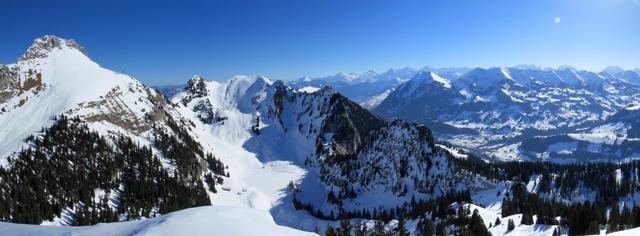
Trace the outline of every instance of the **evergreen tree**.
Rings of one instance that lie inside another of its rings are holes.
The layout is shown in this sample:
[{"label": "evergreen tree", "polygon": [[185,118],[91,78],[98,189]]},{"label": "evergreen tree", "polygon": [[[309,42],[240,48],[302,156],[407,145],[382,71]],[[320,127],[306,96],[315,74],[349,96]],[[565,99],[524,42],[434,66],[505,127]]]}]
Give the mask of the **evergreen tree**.
[{"label": "evergreen tree", "polygon": [[338,234],[334,228],[329,224],[328,224],[325,231],[325,236],[338,236]]},{"label": "evergreen tree", "polygon": [[404,218],[402,216],[399,220],[398,225],[396,230],[399,236],[409,236],[409,232],[406,228],[406,222]]},{"label": "evergreen tree", "polygon": [[616,205],[614,205],[611,209],[609,216],[607,231],[607,233],[615,232],[619,230],[620,220],[620,210],[618,206]]},{"label": "evergreen tree", "polygon": [[469,220],[468,228],[473,235],[478,236],[491,236],[491,235],[488,231],[477,209],[475,209],[473,213],[470,222]]},{"label": "evergreen tree", "polygon": [[585,233],[586,234],[600,234],[600,230],[599,227],[598,222],[594,220],[589,225]]},{"label": "evergreen tree", "polygon": [[384,223],[380,221],[376,221],[374,226],[373,235],[376,236],[382,236],[386,235],[386,232],[384,228]]},{"label": "evergreen tree", "polygon": [[508,231],[513,231],[511,230],[515,229],[515,225],[512,219],[509,219],[508,222]]},{"label": "evergreen tree", "polygon": [[494,225],[497,226],[501,224],[501,222],[500,217],[497,217]]},{"label": "evergreen tree", "polygon": [[634,204],[632,211],[631,222],[633,228],[640,227],[640,207]]},{"label": "evergreen tree", "polygon": [[350,236],[351,234],[352,227],[350,222],[349,219],[345,218],[342,218],[340,221],[340,227],[341,225],[340,232],[340,236]]},{"label": "evergreen tree", "polygon": [[422,236],[430,236],[434,235],[434,231],[432,223],[430,220],[423,216],[420,219],[417,226],[417,230],[416,234]]},{"label": "evergreen tree", "polygon": [[533,223],[533,219],[531,215],[527,213],[523,213],[522,216],[521,224],[526,225],[532,225]]},{"label": "evergreen tree", "polygon": [[446,236],[447,234],[447,226],[445,221],[441,222],[436,226],[436,235],[441,236]]},{"label": "evergreen tree", "polygon": [[447,216],[449,208],[449,201],[446,199],[448,198],[440,198],[438,205],[438,209],[437,214],[438,218],[445,219]]},{"label": "evergreen tree", "polygon": [[626,205],[621,209],[623,209],[620,218],[620,225],[619,229],[621,230],[625,230],[631,227],[632,223],[632,215],[630,210]]},{"label": "evergreen tree", "polygon": [[357,223],[355,227],[355,236],[366,236],[367,232],[367,229],[365,224],[363,223]]}]

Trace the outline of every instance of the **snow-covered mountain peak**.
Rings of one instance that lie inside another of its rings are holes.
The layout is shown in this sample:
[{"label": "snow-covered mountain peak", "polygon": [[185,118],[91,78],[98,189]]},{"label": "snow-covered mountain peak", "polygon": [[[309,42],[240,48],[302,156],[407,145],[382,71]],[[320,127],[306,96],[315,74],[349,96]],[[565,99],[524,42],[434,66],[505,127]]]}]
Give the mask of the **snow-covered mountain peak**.
[{"label": "snow-covered mountain peak", "polygon": [[229,79],[229,84],[264,84],[269,85],[273,84],[273,81],[265,77],[258,75],[234,75],[230,81]]},{"label": "snow-covered mountain peak", "polygon": [[189,92],[192,96],[199,97],[206,96],[207,94],[206,83],[204,82],[208,81],[202,77],[198,75],[194,75],[187,83],[187,85],[184,89]]},{"label": "snow-covered mountain peak", "polygon": [[476,87],[482,90],[485,90],[489,88],[497,88],[502,84],[507,81],[512,81],[514,80],[510,77],[510,73],[505,73],[505,68],[495,67],[486,69],[484,68],[476,68],[463,75],[460,81],[464,86]]},{"label": "snow-covered mountain peak", "polygon": [[500,69],[505,78],[507,78],[511,80],[513,80],[512,75],[511,77],[511,73],[508,67],[501,67]]},{"label": "snow-covered mountain peak", "polygon": [[524,70],[542,70],[542,68],[536,65],[532,64],[519,64],[521,65],[516,65],[512,67],[512,68]]},{"label": "snow-covered mountain peak", "polygon": [[368,71],[367,71],[360,75],[362,77],[372,77],[378,75],[378,73],[374,72],[376,71],[370,70]]},{"label": "snow-covered mountain peak", "polygon": [[186,88],[181,92],[175,95],[173,100],[178,100],[185,106],[194,106],[194,110],[201,112],[199,118],[207,123],[218,115],[215,110],[223,109],[230,110],[238,110],[244,113],[253,113],[258,107],[269,95],[269,93],[273,87],[287,86],[278,81],[273,81],[267,78],[256,75],[252,76],[242,75],[237,75],[228,80],[223,82],[209,81],[200,77],[195,77],[190,80]]},{"label": "snow-covered mountain peak", "polygon": [[414,69],[409,67],[403,67],[405,68],[394,69],[396,68],[391,68],[385,72],[381,73],[376,76],[376,80],[379,81],[385,80],[390,81],[404,82],[413,77],[417,72],[418,71]]},{"label": "snow-covered mountain peak", "polygon": [[620,73],[624,72],[626,71],[622,68],[618,66],[608,66],[601,72],[608,73],[615,76],[616,75]]},{"label": "snow-covered mountain peak", "polygon": [[[75,115],[84,115],[97,117],[105,111],[101,109],[111,101],[133,105],[138,97],[154,96],[154,94],[145,92],[144,86],[130,76],[114,72],[102,67],[86,56],[84,49],[74,41],[51,36],[46,36],[35,40],[33,44],[27,51],[15,64],[0,66],[0,74],[5,74],[0,80],[0,89],[2,93],[0,100],[0,123],[7,124],[19,124],[0,133],[0,140],[4,141],[0,146],[0,154],[5,157],[10,153],[19,149],[23,143],[23,139],[34,132],[51,123],[51,117],[67,112],[78,111]],[[137,119],[140,112],[129,111],[112,117]],[[118,104],[118,108],[124,108],[124,104]],[[100,118],[110,117],[105,115]],[[125,98],[120,96],[129,96]]]},{"label": "snow-covered mountain peak", "polygon": [[18,60],[20,61],[38,58],[44,58],[48,56],[52,51],[57,50],[76,50],[87,56],[86,50],[73,39],[64,39],[54,36],[50,35],[46,35],[42,37],[35,39],[32,44],[27,50]]},{"label": "snow-covered mountain peak", "polygon": [[577,70],[573,67],[569,65],[561,65],[557,67],[557,70],[566,70],[575,71]]},{"label": "snow-covered mountain peak", "polygon": [[343,72],[336,74],[335,77],[340,78],[342,78],[348,81],[350,81],[357,80],[359,77],[359,75],[355,73],[344,73]]},{"label": "snow-covered mountain peak", "polygon": [[193,76],[191,80],[190,78],[190,81],[201,81],[206,80],[205,78],[201,76],[196,74],[196,75]]},{"label": "snow-covered mountain peak", "polygon": [[252,96],[264,90],[267,86],[271,86],[274,82],[268,78],[257,75],[253,76],[239,75],[235,75],[231,80],[227,81],[226,85],[227,89],[227,93],[236,97]]},{"label": "snow-covered mountain peak", "polygon": [[416,75],[412,81],[429,84],[435,83],[443,87],[448,89],[452,87],[452,85],[450,81],[440,76],[434,72],[430,71],[421,71],[416,74]]}]

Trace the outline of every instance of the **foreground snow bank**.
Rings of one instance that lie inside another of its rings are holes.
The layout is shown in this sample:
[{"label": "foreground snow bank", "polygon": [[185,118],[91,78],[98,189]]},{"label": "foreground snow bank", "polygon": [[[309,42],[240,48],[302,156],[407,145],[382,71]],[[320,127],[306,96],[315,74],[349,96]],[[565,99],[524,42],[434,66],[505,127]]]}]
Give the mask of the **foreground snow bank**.
[{"label": "foreground snow bank", "polygon": [[188,235],[192,236],[199,235],[314,235],[314,234],[282,226],[276,225],[269,213],[265,211],[248,208],[217,206],[210,206],[187,209],[150,219],[134,221],[113,223],[99,224],[92,226],[73,227],[67,226],[46,226],[4,223],[0,223],[0,235],[75,235],[79,236],[84,235]]},{"label": "foreground snow bank", "polygon": [[616,232],[608,234],[606,235],[617,236],[635,236],[640,235],[640,228],[635,228],[633,229],[632,229]]}]

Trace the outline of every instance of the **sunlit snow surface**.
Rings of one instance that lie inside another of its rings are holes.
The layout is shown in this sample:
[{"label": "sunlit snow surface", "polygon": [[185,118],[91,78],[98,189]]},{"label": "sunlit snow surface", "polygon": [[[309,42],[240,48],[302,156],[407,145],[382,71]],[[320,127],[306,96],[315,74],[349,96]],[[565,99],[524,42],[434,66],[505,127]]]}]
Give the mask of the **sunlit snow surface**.
[{"label": "sunlit snow surface", "polygon": [[58,236],[69,235],[85,236],[102,235],[144,235],[151,236],[174,235],[186,235],[190,236],[209,235],[244,235],[248,236],[259,235],[271,235],[275,236],[286,235],[315,235],[315,234],[276,225],[268,211],[241,207],[210,206],[187,209],[148,219],[124,222],[99,224],[92,226],[73,227],[69,226],[45,226],[5,223],[0,221],[0,235],[28,236],[35,235],[54,235]]},{"label": "sunlit snow surface", "polygon": [[[41,93],[31,96],[24,94],[6,102],[17,106],[21,100],[25,100],[24,104],[15,109],[9,109],[4,113],[0,114],[0,123],[4,125],[0,130],[0,157],[7,157],[12,152],[19,150],[24,143],[26,137],[38,131],[44,126],[50,123],[53,116],[61,114],[68,110],[76,107],[79,103],[83,102],[99,100],[113,88],[118,87],[126,88],[129,83],[139,83],[127,75],[116,73],[100,67],[79,51],[64,45],[60,48],[53,49],[47,58],[37,58],[21,61],[11,66],[18,66],[23,74],[29,69],[42,73],[42,82],[45,87]],[[3,164],[6,160],[2,158],[0,160]]]}]

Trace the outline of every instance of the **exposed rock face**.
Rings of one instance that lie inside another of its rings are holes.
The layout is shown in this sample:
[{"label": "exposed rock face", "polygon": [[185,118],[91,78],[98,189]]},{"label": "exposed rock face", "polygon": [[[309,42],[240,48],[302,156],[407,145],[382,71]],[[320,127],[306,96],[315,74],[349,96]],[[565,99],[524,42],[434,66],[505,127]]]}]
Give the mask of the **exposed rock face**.
[{"label": "exposed rock face", "polygon": [[192,78],[192,79],[188,81],[187,85],[184,90],[189,92],[190,96],[184,98],[182,101],[183,104],[186,104],[192,100],[192,99],[197,98],[205,97],[208,93],[206,88],[205,79],[197,75]]},{"label": "exposed rock face", "polygon": [[[105,122],[113,124],[133,133],[137,135],[152,129],[154,124],[166,122],[169,107],[165,98],[160,94],[140,84],[132,84],[127,88],[115,88],[106,95],[103,100],[89,102],[80,106],[76,111],[81,114],[89,111],[89,114],[82,116],[87,122]],[[132,102],[127,100],[132,97],[136,99]]]},{"label": "exposed rock face", "polygon": [[18,79],[18,71],[14,68],[3,65],[0,65],[0,105],[10,99],[13,93],[16,86],[16,82]]},{"label": "exposed rock face", "polygon": [[64,46],[76,49],[81,52],[85,55],[87,55],[86,50],[75,41],[76,40],[70,39],[67,40],[56,37],[56,36],[47,35],[45,36],[34,40],[33,44],[27,50],[18,60],[21,61],[31,59],[39,58],[43,58],[47,56],[53,49],[59,49]]},{"label": "exposed rock face", "polygon": [[8,89],[12,82],[16,81],[18,76],[17,70],[14,68],[9,67],[4,65],[0,65],[0,90]]},{"label": "exposed rock face", "polygon": [[362,145],[366,136],[372,131],[384,125],[384,121],[373,115],[365,109],[352,102],[340,94],[336,93],[331,98],[330,103],[333,107],[333,110],[324,122],[323,131],[325,133],[332,134],[332,140],[335,153],[340,156],[350,156],[355,154]]},{"label": "exposed rock face", "polygon": [[42,80],[42,74],[38,71],[29,69],[29,70],[21,72],[19,68],[0,65],[0,105],[15,97],[20,97],[18,103],[13,105],[7,105],[10,107],[18,107],[23,105],[27,101],[29,96],[19,96],[27,92],[31,92],[31,96],[35,96],[42,92],[46,86],[45,85]]}]

